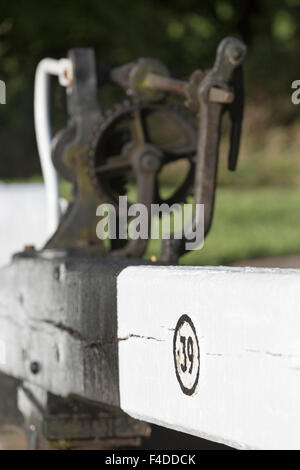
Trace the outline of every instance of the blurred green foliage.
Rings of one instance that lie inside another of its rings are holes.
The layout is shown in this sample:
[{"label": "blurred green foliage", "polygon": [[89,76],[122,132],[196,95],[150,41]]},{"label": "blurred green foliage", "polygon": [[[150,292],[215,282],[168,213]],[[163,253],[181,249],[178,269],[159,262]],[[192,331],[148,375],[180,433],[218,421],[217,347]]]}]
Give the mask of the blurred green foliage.
[{"label": "blurred green foliage", "polygon": [[[299,198],[299,190],[284,188],[258,188],[254,191],[253,189],[241,189],[217,188],[215,213],[212,228],[204,242],[203,249],[191,251],[180,259],[180,264],[193,265],[227,265],[232,263],[236,260],[240,260],[263,257],[275,257],[300,253]],[[160,242],[151,239],[146,255],[149,259],[153,255],[159,257],[160,251]]]},{"label": "blurred green foliage", "polygon": [[[212,64],[217,45],[224,36],[236,36],[245,40],[249,47],[246,67],[247,99],[270,108],[270,124],[285,125],[296,119],[299,113],[296,106],[290,105],[290,82],[300,77],[299,43],[300,35],[300,0],[212,0],[208,1],[190,0],[133,0],[129,1],[117,0],[53,0],[47,3],[31,0],[12,2],[0,0],[0,78],[7,83],[7,106],[0,106],[0,136],[3,155],[0,161],[0,178],[29,176],[40,171],[36,150],[33,126],[33,84],[35,68],[39,60],[46,56],[59,57],[65,56],[68,48],[94,46],[98,60],[113,65],[119,65],[142,56],[159,58],[167,64],[175,76],[184,77],[197,67],[207,68]],[[58,128],[65,117],[64,98],[63,90],[56,87],[54,97],[55,110],[53,127]],[[285,106],[278,105],[278,98],[285,100]],[[113,94],[108,92],[108,105]]]}]

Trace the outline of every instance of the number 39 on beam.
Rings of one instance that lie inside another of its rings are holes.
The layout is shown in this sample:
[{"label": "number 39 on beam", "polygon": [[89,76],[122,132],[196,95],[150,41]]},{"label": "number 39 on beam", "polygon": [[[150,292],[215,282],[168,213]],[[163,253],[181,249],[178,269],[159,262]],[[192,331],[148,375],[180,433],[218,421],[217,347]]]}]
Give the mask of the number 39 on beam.
[{"label": "number 39 on beam", "polygon": [[248,268],[161,266],[126,267],[118,277],[118,313],[119,383],[121,408],[133,417],[223,443],[236,448],[276,449],[300,449],[300,311],[300,270],[279,270]]}]

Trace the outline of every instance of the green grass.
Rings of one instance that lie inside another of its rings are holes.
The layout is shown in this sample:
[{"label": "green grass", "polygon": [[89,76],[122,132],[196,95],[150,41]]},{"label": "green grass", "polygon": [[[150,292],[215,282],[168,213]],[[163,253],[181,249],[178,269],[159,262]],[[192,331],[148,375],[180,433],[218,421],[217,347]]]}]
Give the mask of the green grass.
[{"label": "green grass", "polygon": [[[210,265],[229,264],[236,260],[272,256],[278,256],[292,254],[300,254],[300,190],[296,188],[273,187],[240,188],[218,187],[217,192],[215,211],[212,227],[205,241],[202,249],[193,251],[181,258],[180,263],[188,265]],[[146,255],[148,259],[152,254],[159,258],[160,248],[160,242],[153,240],[149,245]],[[61,188],[63,197],[70,197],[70,183],[63,182]],[[30,182],[42,180],[33,177]],[[130,187],[130,193],[134,192],[134,188]]]},{"label": "green grass", "polygon": [[[218,188],[217,195],[215,213],[211,230],[205,241],[204,246],[201,250],[193,251],[181,258],[181,264],[200,265],[210,265],[229,264],[236,260],[258,257],[275,256],[300,253],[300,191],[295,189],[275,188],[236,189]],[[152,241],[147,254],[159,256],[159,243]]]}]

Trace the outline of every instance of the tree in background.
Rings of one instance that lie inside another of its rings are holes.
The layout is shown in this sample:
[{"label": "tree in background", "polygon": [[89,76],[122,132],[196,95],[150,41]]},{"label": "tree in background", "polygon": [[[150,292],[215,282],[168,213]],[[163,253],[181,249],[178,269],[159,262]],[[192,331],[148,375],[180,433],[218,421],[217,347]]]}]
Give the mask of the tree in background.
[{"label": "tree in background", "polygon": [[[59,57],[65,56],[67,49],[74,47],[94,47],[99,61],[114,65],[119,65],[142,56],[159,58],[167,64],[174,75],[185,76],[198,66],[207,67],[211,66],[217,45],[224,36],[235,36],[243,38],[249,46],[249,52],[246,69],[248,97],[253,100],[268,101],[269,105],[276,102],[277,98],[289,96],[291,81],[300,77],[300,37],[300,0],[242,0],[216,0],[212,1],[186,0],[145,1],[99,0],[82,1],[76,0],[53,1],[48,3],[31,0],[12,2],[2,0],[0,6],[0,78],[7,83],[7,105],[0,107],[0,137],[4,155],[0,160],[0,177],[29,176],[40,171],[36,150],[33,126],[33,84],[35,67],[40,59],[46,56]],[[64,117],[63,90],[57,90],[54,97],[57,111],[54,117],[54,123],[57,127]],[[290,109],[287,114],[278,109],[274,119],[291,122],[297,113]],[[107,106],[112,95],[107,93]]]}]

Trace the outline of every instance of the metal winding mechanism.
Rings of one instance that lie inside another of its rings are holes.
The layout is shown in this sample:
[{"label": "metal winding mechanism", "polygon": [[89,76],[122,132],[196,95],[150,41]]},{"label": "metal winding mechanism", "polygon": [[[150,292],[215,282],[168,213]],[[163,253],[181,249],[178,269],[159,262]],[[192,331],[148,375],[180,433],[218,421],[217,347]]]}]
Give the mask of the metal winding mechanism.
[{"label": "metal winding mechanism", "polygon": [[[102,242],[96,236],[96,207],[103,202],[114,204],[118,217],[123,217],[118,211],[118,196],[127,194],[129,189],[136,186],[136,202],[144,204],[150,214],[151,204],[169,204],[185,202],[188,196],[193,196],[195,204],[205,204],[205,235],[209,230],[212,220],[219,148],[220,128],[223,113],[228,110],[232,123],[230,148],[228,162],[229,169],[234,170],[237,162],[243,114],[243,81],[241,68],[246,52],[246,46],[239,40],[227,37],[219,45],[214,66],[208,71],[196,70],[187,82],[171,78],[168,69],[160,62],[153,59],[143,59],[111,70],[102,64],[96,65],[93,51],[89,49],[77,49],[70,52],[69,56],[73,64],[73,83],[67,90],[68,100],[69,124],[53,140],[53,161],[60,174],[74,185],[75,199],[62,219],[56,232],[45,247],[72,251],[81,251],[85,254],[109,254],[119,257],[142,257],[147,249],[148,239],[126,240],[120,237],[111,241],[109,253]],[[122,87],[130,99],[102,115],[97,102],[97,86],[104,86],[109,82]],[[165,167],[180,160],[185,163],[186,173],[172,193],[166,196],[164,188],[160,187],[160,177]],[[164,262],[176,262],[185,251],[186,229],[180,239],[163,240],[161,257]],[[183,103],[179,105],[169,104],[169,97],[174,94],[183,99]],[[191,231],[198,222],[195,213],[191,225]],[[150,235],[151,221],[149,217],[148,224],[148,234]]]},{"label": "metal winding mechanism", "polygon": [[92,49],[74,49],[68,53],[73,65],[73,76],[72,85],[67,88],[67,96],[68,112],[70,117],[67,127],[58,133],[53,140],[52,147],[52,160],[59,173],[67,180],[73,183],[75,196],[74,202],[70,204],[66,213],[62,218],[57,230],[45,246],[46,249],[62,249],[69,252],[81,250],[84,254],[105,251],[96,236],[96,208],[101,203],[101,199],[91,183],[87,170],[87,165],[91,130],[101,122],[102,116],[97,101],[97,91],[96,68],[94,53]]}]

